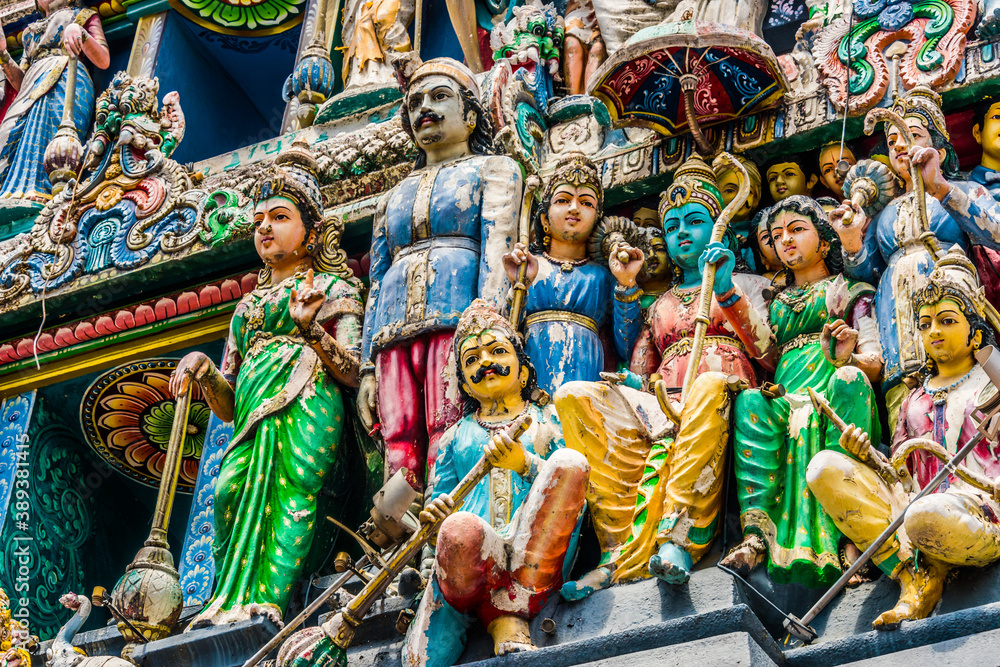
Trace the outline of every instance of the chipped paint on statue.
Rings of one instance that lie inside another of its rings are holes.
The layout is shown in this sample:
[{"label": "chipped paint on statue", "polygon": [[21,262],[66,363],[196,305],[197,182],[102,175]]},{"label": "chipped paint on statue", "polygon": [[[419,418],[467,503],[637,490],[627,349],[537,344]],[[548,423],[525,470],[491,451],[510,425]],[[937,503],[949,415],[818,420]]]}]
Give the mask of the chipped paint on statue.
[{"label": "chipped paint on statue", "polygon": [[[403,646],[403,663],[409,666],[444,667],[455,663],[464,649],[467,630],[476,619],[487,627],[498,655],[533,649],[527,625],[562,582],[564,570],[572,563],[574,545],[583,511],[589,466],[583,456],[564,447],[560,422],[552,406],[542,406],[530,398],[536,394],[535,375],[515,329],[482,301],[475,301],[464,314],[454,336],[456,366],[461,379],[466,415],[444,434],[434,472],[432,498],[420,518],[425,523],[445,517],[438,535],[432,575]],[[453,513],[454,503],[449,495],[485,454],[494,467],[490,475],[471,491],[458,513]],[[525,415],[533,420],[520,441],[512,441],[503,429]]]},{"label": "chipped paint on statue", "polygon": [[[522,193],[520,166],[511,158],[492,155],[492,122],[478,102],[479,87],[467,67],[451,59],[435,59],[419,65],[410,77],[402,111],[406,131],[414,137],[419,153],[415,170],[383,198],[376,213],[371,252],[371,285],[364,326],[362,381],[359,404],[362,421],[370,429],[379,419],[386,446],[386,476],[406,467],[410,484],[422,492],[426,471],[433,465],[440,436],[460,415],[452,359],[451,336],[462,312],[476,298],[485,298],[493,307],[502,308],[509,286],[500,258],[513,247]],[[375,418],[375,403],[382,407]]]}]

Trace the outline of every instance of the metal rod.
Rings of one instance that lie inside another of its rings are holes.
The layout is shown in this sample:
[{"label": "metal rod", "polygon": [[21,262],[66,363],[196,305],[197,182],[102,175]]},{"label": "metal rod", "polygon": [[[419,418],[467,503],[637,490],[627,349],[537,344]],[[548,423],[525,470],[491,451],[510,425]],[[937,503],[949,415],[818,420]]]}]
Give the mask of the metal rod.
[{"label": "metal rod", "polygon": [[188,419],[191,397],[194,387],[189,386],[187,391],[176,398],[173,422],[168,443],[165,462],[158,493],[151,532],[145,544],[151,546],[169,547],[167,540],[167,530],[169,523],[182,461],[183,444],[187,434]]},{"label": "metal rod", "polygon": [[[708,329],[716,268],[716,264],[706,264],[702,278],[699,307],[688,365],[684,378],[680,404],[683,404],[696,378],[701,362],[706,334]],[[742,207],[749,197],[750,191],[750,179],[744,166],[731,154],[724,152],[717,157],[717,162],[721,162],[736,171],[739,178],[739,189],[737,194],[723,210],[713,227],[710,243],[718,243],[722,241],[730,221],[738,210]]]},{"label": "metal rod", "polygon": [[[252,657],[244,663],[243,667],[253,667],[276,648],[316,611],[331,596],[345,585],[355,573],[349,569],[339,577],[297,616],[288,623]],[[368,557],[364,556],[353,566],[359,569],[369,565]]]},{"label": "metal rod", "polygon": [[[864,552],[817,602],[811,607],[800,620],[789,614],[800,624],[807,627],[844,587],[848,582],[872,557],[879,548],[892,537],[905,520],[906,511],[918,500],[936,489],[949,473],[953,472],[958,464],[985,438],[984,431],[979,431],[974,438],[961,448],[949,462],[942,466],[934,478],[911,499],[906,508],[897,515],[889,525]],[[807,642],[818,636],[810,627],[812,637],[802,635],[801,630],[793,631],[791,627],[795,624],[787,618],[784,622],[785,629],[794,636]]]}]

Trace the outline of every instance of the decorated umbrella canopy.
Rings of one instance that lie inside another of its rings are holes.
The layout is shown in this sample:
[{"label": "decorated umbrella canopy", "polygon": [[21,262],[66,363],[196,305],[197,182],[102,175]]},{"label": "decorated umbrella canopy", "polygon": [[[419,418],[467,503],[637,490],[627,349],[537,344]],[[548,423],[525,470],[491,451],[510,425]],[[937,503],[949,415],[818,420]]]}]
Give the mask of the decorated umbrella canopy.
[{"label": "decorated umbrella canopy", "polygon": [[691,130],[700,151],[707,154],[711,151],[699,128],[755,113],[776,105],[788,89],[788,84],[771,48],[759,36],[729,25],[693,20],[662,23],[639,31],[606,61],[589,82],[590,93],[602,100],[607,107],[616,126],[639,126],[652,128],[667,136],[676,136]]}]

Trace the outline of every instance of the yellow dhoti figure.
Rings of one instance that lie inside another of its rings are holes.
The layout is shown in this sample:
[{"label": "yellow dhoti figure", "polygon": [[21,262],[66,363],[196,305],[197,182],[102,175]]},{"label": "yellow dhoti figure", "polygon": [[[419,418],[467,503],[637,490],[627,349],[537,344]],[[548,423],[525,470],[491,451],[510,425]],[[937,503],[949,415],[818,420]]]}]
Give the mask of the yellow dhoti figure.
[{"label": "yellow dhoti figure", "polygon": [[729,435],[730,398],[724,373],[705,372],[696,381],[682,411],[680,428],[666,421],[654,395],[607,383],[573,382],[563,386],[556,394],[555,405],[562,419],[567,446],[584,454],[592,467],[587,497],[603,556],[601,564],[610,571],[611,583],[650,576],[648,566],[662,545],[670,541],[685,550],[694,562],[707,552],[716,533],[721,506],[722,472]]}]

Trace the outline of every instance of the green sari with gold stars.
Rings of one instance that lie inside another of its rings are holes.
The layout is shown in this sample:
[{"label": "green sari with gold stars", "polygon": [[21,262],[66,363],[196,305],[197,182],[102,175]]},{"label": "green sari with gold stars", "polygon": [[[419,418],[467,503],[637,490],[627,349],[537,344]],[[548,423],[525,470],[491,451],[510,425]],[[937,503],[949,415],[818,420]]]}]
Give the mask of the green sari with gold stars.
[{"label": "green sari with gold stars", "polygon": [[[219,624],[248,618],[250,605],[269,606],[283,615],[312,543],[316,519],[317,497],[330,471],[341,460],[340,441],[345,416],[341,390],[325,369],[317,354],[307,345],[288,313],[291,286],[300,289],[305,274],[298,274],[276,285],[259,287],[240,301],[232,320],[223,373],[235,386],[234,434],[222,462],[215,492],[215,538],[213,549],[217,566],[215,596],[194,624]],[[347,349],[356,355],[360,351],[362,302],[357,287],[333,274],[315,273],[314,286],[327,295],[316,320]]]},{"label": "green sari with gold stars", "polygon": [[[866,430],[878,442],[880,430],[872,388],[864,374],[853,365],[837,369],[824,356],[818,337],[829,317],[825,298],[832,278],[801,288],[791,287],[778,294],[770,306],[770,320],[780,350],[774,381],[786,387],[786,396],[770,400],[758,390],[744,391],[737,397],[734,410],[736,453],[735,468],[743,534],[757,533],[768,546],[768,576],[778,584],[797,583],[819,588],[832,584],[842,572],[838,551],[842,535],[807,487],[806,467],[814,455],[825,448],[839,451],[840,430],[813,409],[807,386],[824,396],[841,418]],[[850,314],[859,298],[872,296],[874,289],[868,284],[847,280],[848,297],[846,311]]]}]

